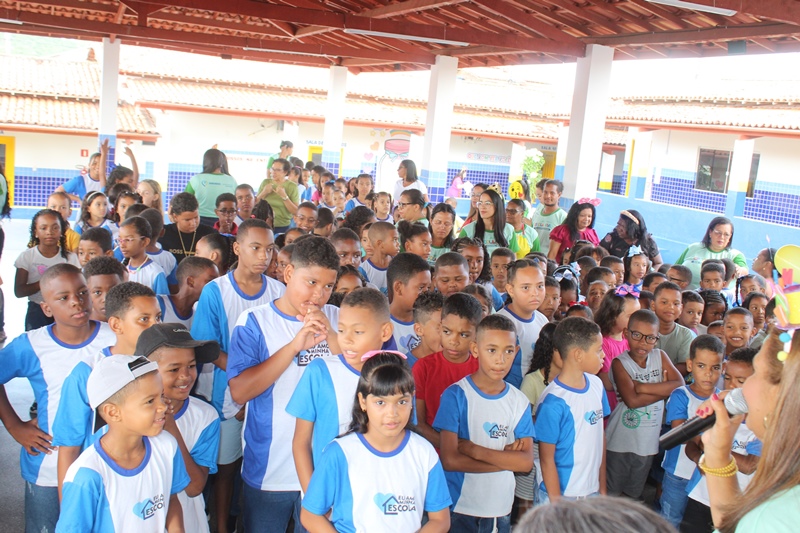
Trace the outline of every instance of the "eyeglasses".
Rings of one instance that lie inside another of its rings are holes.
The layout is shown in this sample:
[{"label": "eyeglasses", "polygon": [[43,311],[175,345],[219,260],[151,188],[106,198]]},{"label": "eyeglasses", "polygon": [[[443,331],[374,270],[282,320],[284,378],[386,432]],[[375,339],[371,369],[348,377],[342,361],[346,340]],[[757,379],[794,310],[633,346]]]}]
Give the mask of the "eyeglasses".
[{"label": "eyeglasses", "polygon": [[142,236],[138,236],[140,237],[136,237],[122,238],[117,241],[121,244],[125,244],[127,245],[132,243],[133,242],[145,238]]},{"label": "eyeglasses", "polygon": [[283,168],[284,167],[272,167],[271,171],[272,170],[274,172],[285,172]]},{"label": "eyeglasses", "polygon": [[416,205],[418,204],[410,203],[398,202],[398,207],[404,207],[412,205]]},{"label": "eyeglasses", "polygon": [[218,209],[217,211],[222,214],[225,215],[231,215],[237,213],[237,210],[235,209]]},{"label": "eyeglasses", "polygon": [[506,213],[514,215],[522,213],[522,211],[518,209],[506,209]]},{"label": "eyeglasses", "polygon": [[475,203],[476,207],[487,206],[492,206],[494,202],[490,201],[479,201]]},{"label": "eyeglasses", "polygon": [[655,345],[660,338],[660,335],[645,335],[642,333],[634,330],[630,330],[630,335],[633,340],[638,341],[642,340],[644,338],[646,344]]},{"label": "eyeglasses", "polygon": [[717,237],[725,238],[727,239],[732,237],[732,233],[727,233],[721,232],[717,230],[712,230],[712,233]]}]

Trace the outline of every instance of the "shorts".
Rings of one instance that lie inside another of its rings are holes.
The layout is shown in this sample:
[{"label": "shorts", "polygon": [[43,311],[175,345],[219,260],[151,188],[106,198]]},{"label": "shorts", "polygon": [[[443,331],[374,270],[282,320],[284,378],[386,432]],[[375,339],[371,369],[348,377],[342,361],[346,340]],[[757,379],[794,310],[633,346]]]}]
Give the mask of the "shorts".
[{"label": "shorts", "polygon": [[628,452],[619,452],[607,451],[606,459],[608,495],[613,496],[625,495],[633,499],[641,499],[654,456],[655,455],[643,456]]},{"label": "shorts", "polygon": [[217,464],[222,465],[230,464],[240,459],[243,455],[242,435],[243,427],[243,421],[239,421],[234,416],[228,419],[221,421],[220,428],[220,441],[218,459]]}]

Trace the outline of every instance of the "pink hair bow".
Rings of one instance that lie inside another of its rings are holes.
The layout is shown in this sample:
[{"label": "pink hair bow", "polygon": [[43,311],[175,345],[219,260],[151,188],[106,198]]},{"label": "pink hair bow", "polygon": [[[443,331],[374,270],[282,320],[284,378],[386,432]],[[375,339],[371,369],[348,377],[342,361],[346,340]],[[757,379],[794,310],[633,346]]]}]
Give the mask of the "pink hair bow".
[{"label": "pink hair bow", "polygon": [[587,203],[592,205],[596,207],[600,205],[602,201],[598,198],[592,198],[584,197],[577,201],[578,204],[585,204]]},{"label": "pink hair bow", "polygon": [[625,296],[630,295],[638,299],[640,296],[641,289],[640,285],[633,285],[628,283],[624,283],[615,290],[615,294],[618,296]]},{"label": "pink hair bow", "polygon": [[374,350],[367,352],[361,357],[361,361],[364,362],[378,354],[385,353],[397,355],[403,359],[407,359],[406,355],[398,351],[392,350]]}]

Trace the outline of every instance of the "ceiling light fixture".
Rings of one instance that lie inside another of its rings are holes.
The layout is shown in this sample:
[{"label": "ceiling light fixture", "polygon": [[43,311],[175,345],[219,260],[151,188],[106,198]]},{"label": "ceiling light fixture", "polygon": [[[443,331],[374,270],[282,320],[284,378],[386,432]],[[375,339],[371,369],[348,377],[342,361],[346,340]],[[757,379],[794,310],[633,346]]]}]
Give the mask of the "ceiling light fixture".
[{"label": "ceiling light fixture", "polygon": [[23,22],[18,20],[0,18],[0,24],[8,24],[19,25],[23,25]]},{"label": "ceiling light fixture", "polygon": [[731,16],[736,15],[737,11],[734,10],[701,4],[680,0],[646,0],[651,3],[659,4],[702,12],[727,16]]},{"label": "ceiling light fixture", "polygon": [[470,43],[460,41],[456,41],[444,39],[432,38],[384,32],[351,28],[346,28],[343,30],[345,34],[359,35],[397,39],[401,39],[420,42],[431,43],[454,46],[469,46]]}]

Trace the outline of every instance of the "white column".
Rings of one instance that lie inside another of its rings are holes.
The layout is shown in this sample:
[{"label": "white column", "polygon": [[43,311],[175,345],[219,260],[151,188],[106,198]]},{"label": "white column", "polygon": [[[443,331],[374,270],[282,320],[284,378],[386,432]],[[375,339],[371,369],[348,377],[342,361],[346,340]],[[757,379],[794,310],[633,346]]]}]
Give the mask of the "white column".
[{"label": "white column", "polygon": [[731,159],[731,165],[729,173],[727,198],[726,205],[726,216],[730,218],[737,216],[742,217],[744,213],[745,202],[751,169],[755,143],[755,138],[741,137],[734,142],[734,150]]},{"label": "white column", "polygon": [[458,62],[457,57],[441,56],[436,57],[436,62],[431,71],[422,163],[418,168],[422,181],[429,187],[429,198],[432,203],[443,201],[447,186],[447,176],[455,95],[455,90]]},{"label": "white column", "polygon": [[558,136],[556,152],[556,165],[554,175],[554,179],[561,181],[564,181],[564,172],[567,156],[567,150],[569,134],[570,129],[568,124],[561,122],[558,126]]},{"label": "white column", "polygon": [[347,91],[347,68],[340,66],[331,66],[329,74],[329,83],[327,97],[323,135],[322,166],[335,175],[339,177],[345,110],[345,103]]},{"label": "white column", "polygon": [[118,91],[120,46],[121,41],[117,37],[113,42],[108,38],[103,38],[103,48],[101,82],[101,90],[99,106],[99,125],[98,130],[99,144],[108,139],[110,148],[107,163],[107,172],[115,167],[115,158],[117,123]]},{"label": "white column", "polygon": [[564,174],[564,197],[571,200],[583,197],[594,197],[596,192],[601,159],[611,71],[614,48],[598,45],[587,45],[586,56],[578,59],[577,68],[570,119],[570,126]]},{"label": "white column", "polygon": [[[523,179],[522,164],[526,155],[526,147],[524,143],[520,142],[512,142],[511,145],[509,183]],[[529,180],[533,177],[529,176]]]}]

